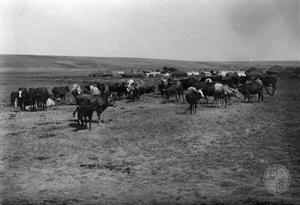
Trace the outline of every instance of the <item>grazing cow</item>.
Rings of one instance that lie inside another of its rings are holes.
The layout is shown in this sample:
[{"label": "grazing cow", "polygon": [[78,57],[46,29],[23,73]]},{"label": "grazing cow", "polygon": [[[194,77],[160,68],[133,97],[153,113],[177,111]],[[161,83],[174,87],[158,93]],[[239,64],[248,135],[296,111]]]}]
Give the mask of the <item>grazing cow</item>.
[{"label": "grazing cow", "polygon": [[173,80],[175,81],[168,82],[168,84],[166,88],[165,94],[166,96],[167,102],[169,102],[169,97],[174,96],[175,96],[175,100],[179,102],[181,95],[184,102],[184,97],[183,93],[184,91],[181,81],[177,80]]},{"label": "grazing cow", "polygon": [[145,80],[141,80],[134,82],[133,89],[133,94],[132,92],[133,96],[132,95],[133,99],[138,100],[140,100],[141,97],[144,97],[144,95],[150,93],[155,92],[155,87],[156,89],[155,85],[150,82],[144,81]]},{"label": "grazing cow", "polygon": [[[139,101],[141,100],[141,96],[145,94],[145,91],[146,85],[145,81],[139,80],[141,81],[134,81],[130,79],[131,80],[128,80],[126,85],[126,89],[128,93],[128,97],[133,99],[135,101]],[[155,87],[154,88],[155,90]]]},{"label": "grazing cow", "polygon": [[[60,99],[64,101],[65,99],[66,92],[67,94],[70,90],[68,86],[64,86],[66,87],[55,87],[52,89],[52,93],[54,97],[55,98],[59,98],[57,97],[62,98]],[[77,85],[76,83],[75,85]]]},{"label": "grazing cow", "polygon": [[118,97],[122,97],[127,96],[126,82],[122,81],[124,82],[112,84],[108,86],[108,89],[110,93],[116,93]]},{"label": "grazing cow", "polygon": [[18,105],[18,94],[19,96],[18,92],[11,92],[10,96],[11,106],[13,106],[17,107]]},{"label": "grazing cow", "polygon": [[261,82],[262,81],[256,80],[251,80],[253,81],[248,81],[244,84],[239,85],[238,89],[244,96],[244,102],[246,102],[246,97],[248,100],[248,102],[251,102],[250,98],[250,94],[258,94],[258,97],[257,102],[259,102],[259,100],[263,101],[263,87],[264,87]]},{"label": "grazing cow", "polygon": [[197,105],[198,104],[199,104],[200,99],[205,97],[204,96],[204,95],[201,89],[198,90],[194,87],[189,87],[185,93],[185,97],[187,102],[188,102],[190,106],[189,106],[188,110],[190,110],[190,114],[192,114],[194,108],[194,113],[196,113]]},{"label": "grazing cow", "polygon": [[[269,76],[265,76],[261,78],[263,84],[265,88],[265,89],[269,95],[273,96],[275,94],[276,88],[277,78],[275,76],[267,75]],[[272,89],[271,93],[270,90],[270,89]]]},{"label": "grazing cow", "polygon": [[224,99],[224,108],[228,107],[227,106],[227,102],[230,97],[239,97],[239,91],[228,86],[229,85],[224,85],[220,83],[215,83],[213,87],[214,91],[214,93],[213,95],[215,100],[218,99],[218,106],[221,107],[221,99]]},{"label": "grazing cow", "polygon": [[110,97],[106,97],[105,95],[100,95],[78,94],[77,90],[75,90],[71,92],[76,100],[77,106],[77,107],[75,111],[74,110],[73,115],[74,117],[77,111],[78,113],[78,123],[79,125],[79,121],[83,122],[83,118],[85,118],[85,122],[87,123],[86,119],[88,116],[89,120],[89,127],[91,130],[91,125],[92,115],[95,110],[97,112],[98,120],[98,126],[100,123],[100,116],[103,111],[105,111],[106,108],[110,106],[114,106],[114,104],[111,99]]}]

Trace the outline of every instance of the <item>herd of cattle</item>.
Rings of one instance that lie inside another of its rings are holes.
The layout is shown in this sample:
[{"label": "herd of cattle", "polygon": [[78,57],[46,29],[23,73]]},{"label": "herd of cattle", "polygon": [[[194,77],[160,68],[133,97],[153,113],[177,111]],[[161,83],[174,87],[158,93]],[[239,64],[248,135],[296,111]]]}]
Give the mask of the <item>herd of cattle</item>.
[{"label": "herd of cattle", "polygon": [[263,91],[264,89],[271,95],[275,94],[277,78],[274,76],[249,76],[227,75],[225,76],[217,75],[199,78],[195,77],[191,77],[180,79],[174,79],[170,78],[164,79],[160,79],[157,81],[140,79],[134,80],[125,80],[121,82],[106,85],[100,82],[95,85],[81,86],[77,84],[72,85],[71,90],[69,86],[63,87],[53,87],[51,96],[46,87],[25,89],[27,88],[19,88],[17,92],[11,92],[11,106],[18,106],[22,110],[30,109],[31,110],[45,110],[49,100],[53,99],[55,100],[59,99],[64,101],[67,93],[71,92],[75,99],[77,106],[73,114],[75,116],[76,112],[79,125],[87,126],[88,121],[90,129],[93,112],[96,110],[99,124],[100,120],[100,115],[108,106],[115,106],[114,100],[124,98],[131,99],[135,102],[139,101],[143,98],[144,94],[150,93],[159,92],[162,98],[169,102],[170,98],[174,98],[177,101],[183,100],[189,104],[189,113],[196,112],[197,107],[202,97],[208,103],[208,96],[214,97],[214,100],[218,100],[219,107],[221,107],[221,100],[224,100],[224,106],[226,109],[227,101],[232,97],[244,96],[244,102],[247,98],[251,103],[250,95],[256,94],[258,102],[263,100]]}]

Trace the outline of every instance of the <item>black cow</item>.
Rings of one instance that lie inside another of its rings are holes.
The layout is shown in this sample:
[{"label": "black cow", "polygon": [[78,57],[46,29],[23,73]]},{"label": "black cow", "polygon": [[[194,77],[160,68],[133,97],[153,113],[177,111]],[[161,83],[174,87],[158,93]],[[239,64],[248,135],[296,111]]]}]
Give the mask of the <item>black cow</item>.
[{"label": "black cow", "polygon": [[126,85],[126,82],[122,82],[120,83],[115,83],[108,86],[108,89],[110,93],[115,93],[118,95],[116,96],[123,97],[127,95]]},{"label": "black cow", "polygon": [[182,84],[182,86],[185,90],[189,88],[190,87],[194,87],[192,86],[196,83],[194,82],[197,82],[197,79],[193,77],[190,77],[188,78],[181,79],[179,80]]},{"label": "black cow", "polygon": [[224,76],[222,77],[221,82],[224,85],[228,85],[229,87],[236,88],[238,86],[239,82],[239,77],[237,73],[234,72],[230,72],[228,73]]},{"label": "black cow", "polygon": [[98,124],[100,124],[100,117],[101,113],[105,111],[107,107],[112,106],[114,106],[114,104],[111,100],[111,98],[104,95],[94,95],[84,94],[78,95],[77,90],[74,90],[72,93],[75,99],[76,99],[77,107],[75,111],[74,110],[73,115],[74,117],[77,111],[78,113],[78,125],[80,124],[80,120],[81,121],[83,125],[83,117],[85,120],[86,125],[87,123],[87,118],[89,118],[89,127],[91,130],[91,123],[93,112],[95,111],[97,112],[98,120]]},{"label": "black cow", "polygon": [[247,80],[249,80],[247,76],[240,76],[238,79],[238,85],[241,84],[245,84]]},{"label": "black cow", "polygon": [[66,87],[55,87],[52,89],[52,93],[55,99],[59,97],[60,98],[62,99],[60,100],[65,100],[65,96],[67,92],[68,93],[70,90],[68,86],[64,86]]},{"label": "black cow", "polygon": [[194,86],[197,90],[201,89],[204,95],[204,97],[206,101],[207,104],[208,102],[208,98],[206,97],[210,96],[214,96],[214,84],[216,83],[212,82],[208,82],[199,81],[195,82]]},{"label": "black cow", "polygon": [[37,108],[40,109],[45,110],[47,108],[46,105],[47,100],[49,97],[49,93],[47,89],[48,88],[42,87],[38,88],[36,88],[35,91],[36,100]]},{"label": "black cow", "polygon": [[11,106],[14,106],[15,104],[16,99],[17,101],[17,107],[18,105],[18,94],[19,96],[18,92],[11,92],[10,96]]},{"label": "black cow", "polygon": [[169,102],[169,98],[172,96],[174,96],[176,101],[179,101],[181,96],[182,96],[183,102],[184,100],[184,94],[183,96],[184,89],[182,85],[181,81],[177,80],[173,80],[175,81],[169,81],[165,89],[165,96],[168,102]]},{"label": "black cow", "polygon": [[251,102],[250,98],[250,94],[258,94],[258,97],[257,102],[259,102],[260,98],[262,102],[263,100],[263,93],[262,91],[264,86],[259,83],[260,82],[256,80],[252,80],[254,81],[247,82],[244,84],[238,86],[238,90],[244,95],[244,102],[246,102],[246,97],[248,100],[248,102]]}]

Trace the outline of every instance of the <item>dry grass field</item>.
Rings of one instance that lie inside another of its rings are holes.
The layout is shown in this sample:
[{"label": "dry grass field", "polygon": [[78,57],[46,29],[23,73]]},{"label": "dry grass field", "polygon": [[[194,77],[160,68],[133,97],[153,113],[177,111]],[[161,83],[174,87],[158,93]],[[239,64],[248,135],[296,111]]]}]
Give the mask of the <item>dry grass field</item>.
[{"label": "dry grass field", "polygon": [[[283,78],[278,80],[278,89],[274,97],[266,95],[263,103],[244,103],[237,99],[233,99],[227,109],[220,109],[212,104],[201,104],[196,115],[185,114],[188,105],[182,102],[163,103],[158,94],[149,94],[139,103],[129,103],[125,100],[117,101],[116,106],[108,108],[102,115],[102,122],[99,127],[94,121],[91,130],[77,130],[76,121],[72,116],[75,105],[59,105],[49,108],[45,111],[31,112],[22,112],[16,108],[9,107],[9,93],[19,87],[36,87],[45,86],[50,90],[55,86],[62,86],[84,81],[90,82],[96,79],[86,77],[91,71],[111,65],[113,70],[124,69],[113,65],[123,63],[120,59],[99,60],[90,68],[59,68],[46,61],[48,68],[43,68],[27,66],[21,67],[22,59],[6,62],[2,58],[2,70],[0,74],[1,118],[0,168],[2,204],[9,204],[220,204],[300,204],[300,83],[299,79]],[[291,179],[289,188],[284,194],[272,195],[263,186],[263,172],[272,164],[282,164],[288,169]],[[145,60],[143,64],[151,68],[163,64],[163,60],[155,61]],[[187,67],[191,71],[196,62],[180,62],[178,67]],[[206,63],[219,69],[230,66],[230,63]],[[199,63],[197,69],[206,68],[204,63]],[[271,67],[274,63],[270,62],[262,65]],[[23,59],[23,61],[32,63],[33,59]],[[141,65],[143,60],[139,60],[136,65]],[[253,65],[244,63],[244,67]],[[113,79],[104,79],[105,83]],[[14,63],[19,62],[20,68]]]}]

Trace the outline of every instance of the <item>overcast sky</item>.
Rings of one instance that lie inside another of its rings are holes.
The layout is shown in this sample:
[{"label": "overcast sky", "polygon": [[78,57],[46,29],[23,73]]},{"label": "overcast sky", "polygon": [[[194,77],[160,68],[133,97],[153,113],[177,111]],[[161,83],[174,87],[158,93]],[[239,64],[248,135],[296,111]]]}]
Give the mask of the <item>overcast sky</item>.
[{"label": "overcast sky", "polygon": [[0,53],[5,54],[23,54],[89,56],[114,57],[137,57],[203,61],[212,60],[300,60],[300,1],[294,0],[260,0],[256,1],[236,0],[144,0],[100,0],[96,1],[78,0],[67,1],[57,0],[45,1],[40,0],[8,1],[0,1],[1,8]]}]

